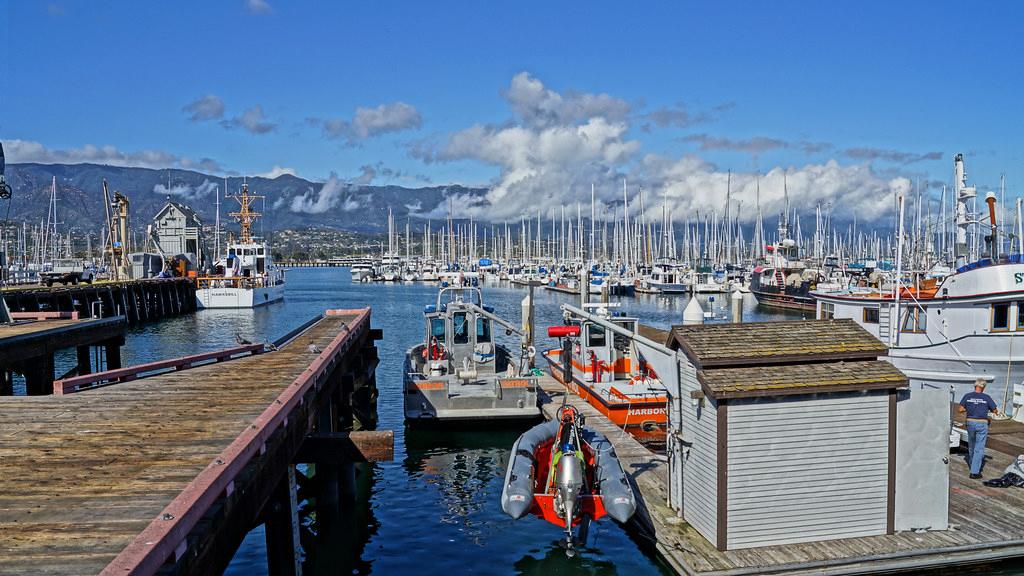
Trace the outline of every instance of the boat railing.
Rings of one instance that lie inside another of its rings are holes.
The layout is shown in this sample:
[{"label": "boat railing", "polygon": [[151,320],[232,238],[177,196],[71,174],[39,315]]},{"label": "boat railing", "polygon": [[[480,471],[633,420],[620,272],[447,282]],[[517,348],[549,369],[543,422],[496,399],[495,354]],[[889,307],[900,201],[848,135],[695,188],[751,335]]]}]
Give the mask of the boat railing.
[{"label": "boat railing", "polygon": [[264,287],[269,287],[273,285],[268,276],[261,275],[259,276],[235,276],[231,277],[215,276],[203,276],[194,278],[198,289],[227,288],[244,288],[248,289]]}]

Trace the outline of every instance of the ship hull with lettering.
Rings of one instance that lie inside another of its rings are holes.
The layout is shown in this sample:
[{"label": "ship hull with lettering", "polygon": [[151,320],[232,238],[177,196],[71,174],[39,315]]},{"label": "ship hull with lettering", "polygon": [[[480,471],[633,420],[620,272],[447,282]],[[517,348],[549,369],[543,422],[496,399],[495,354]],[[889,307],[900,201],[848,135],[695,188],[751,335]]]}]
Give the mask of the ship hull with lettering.
[{"label": "ship hull with lettering", "polygon": [[197,291],[197,303],[200,308],[212,308],[216,309],[225,308],[255,308],[283,300],[284,296],[284,285],[251,288],[235,287],[231,284],[221,286],[215,285],[208,289]]}]

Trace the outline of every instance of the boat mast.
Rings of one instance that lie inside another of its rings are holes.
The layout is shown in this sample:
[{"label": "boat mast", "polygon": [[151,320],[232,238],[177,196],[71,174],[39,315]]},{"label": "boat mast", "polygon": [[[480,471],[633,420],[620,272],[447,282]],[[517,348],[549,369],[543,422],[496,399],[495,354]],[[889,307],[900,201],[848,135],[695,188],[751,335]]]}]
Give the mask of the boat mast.
[{"label": "boat mast", "polygon": [[264,197],[249,194],[247,183],[243,183],[240,194],[233,197],[239,202],[240,207],[238,211],[229,213],[230,216],[236,219],[240,226],[240,243],[247,244],[253,243],[253,238],[251,232],[252,225],[262,214],[252,209],[252,201]]},{"label": "boat mast", "polygon": [[968,263],[968,240],[967,233],[970,220],[968,212],[967,201],[976,197],[976,187],[967,185],[963,154],[957,153],[954,160],[954,176],[955,196],[957,200],[956,212],[955,266],[958,268]]}]

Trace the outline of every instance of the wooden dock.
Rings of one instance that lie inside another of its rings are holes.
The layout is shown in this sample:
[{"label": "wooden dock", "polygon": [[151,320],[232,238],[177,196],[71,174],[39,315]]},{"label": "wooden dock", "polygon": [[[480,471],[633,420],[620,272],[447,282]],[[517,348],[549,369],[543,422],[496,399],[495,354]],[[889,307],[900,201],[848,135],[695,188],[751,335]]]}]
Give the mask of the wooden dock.
[{"label": "wooden dock", "polygon": [[[0,324],[0,396],[10,396],[14,394],[14,373],[21,374],[25,379],[25,395],[42,395],[51,393],[55,367],[54,355],[59,349],[76,348],[77,363],[74,369],[75,374],[88,374],[101,365],[113,368],[121,368],[120,348],[124,343],[125,320],[122,316],[98,319],[78,319],[74,313],[36,313],[10,313],[15,316],[24,315],[34,318],[30,320],[20,320],[12,324]],[[91,349],[103,349],[104,355],[93,362]]]},{"label": "wooden dock", "polygon": [[[370,310],[331,311],[279,349],[131,380],[61,396],[0,398],[0,574],[86,574],[221,573],[247,532],[267,521],[268,545],[274,534],[271,573],[294,573],[297,563],[294,543],[286,535],[299,533],[292,514],[296,486],[294,463],[316,461],[318,453],[359,454],[358,434],[345,431],[359,411],[354,398],[363,397],[362,410],[371,409],[376,397],[373,373],[378,362],[373,341],[380,334],[370,328]],[[369,432],[371,448],[387,453],[390,435]]]},{"label": "wooden dock", "polygon": [[112,281],[52,287],[39,286],[7,288],[0,293],[10,312],[54,312],[77,313],[80,318],[101,318],[123,316],[131,326],[196,311],[195,282],[185,278],[175,278],[161,279],[148,279],[116,282]]},{"label": "wooden dock", "polygon": [[[721,552],[667,506],[668,465],[665,456],[652,453],[629,435],[623,433],[595,409],[571,393],[567,399],[584,414],[588,426],[606,435],[613,444],[626,473],[631,477],[640,497],[640,505],[630,527],[653,542],[659,554],[677,573],[693,576],[733,576],[763,574],[809,575],[839,575],[914,572],[926,569],[990,563],[1024,556],[1024,490],[985,487],[980,480],[971,480],[962,454],[950,454],[950,521],[954,529],[947,531],[901,532],[897,534],[788,545],[770,546]],[[545,417],[552,418],[565,395],[564,387],[546,374],[540,379]],[[1013,457],[990,449],[984,477],[991,478],[1000,476]]]}]

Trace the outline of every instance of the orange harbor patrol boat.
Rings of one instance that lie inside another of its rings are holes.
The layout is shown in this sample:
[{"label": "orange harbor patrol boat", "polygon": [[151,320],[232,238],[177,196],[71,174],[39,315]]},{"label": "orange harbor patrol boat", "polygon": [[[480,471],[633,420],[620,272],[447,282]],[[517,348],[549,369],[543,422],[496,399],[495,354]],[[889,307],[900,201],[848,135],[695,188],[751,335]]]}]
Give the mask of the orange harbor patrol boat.
[{"label": "orange harbor patrol boat", "polygon": [[[569,319],[569,325],[549,327],[548,337],[560,339],[561,347],[545,351],[543,355],[549,365],[551,375],[573,393],[585,400],[614,423],[645,444],[658,445],[665,443],[668,420],[667,412],[668,398],[667,391],[655,372],[644,359],[631,339],[608,329],[599,323],[581,319]],[[632,332],[636,331],[638,319],[608,314],[606,305],[592,305],[605,320]]]}]

